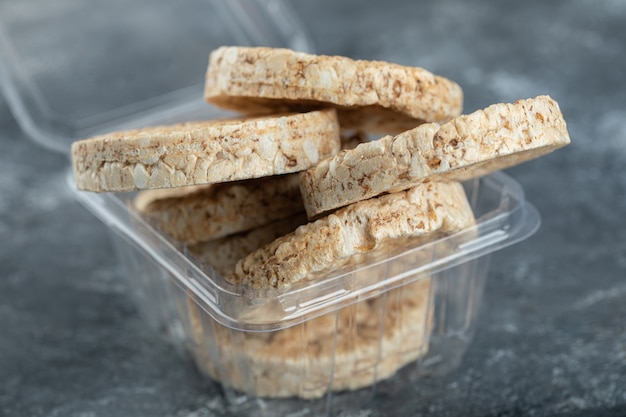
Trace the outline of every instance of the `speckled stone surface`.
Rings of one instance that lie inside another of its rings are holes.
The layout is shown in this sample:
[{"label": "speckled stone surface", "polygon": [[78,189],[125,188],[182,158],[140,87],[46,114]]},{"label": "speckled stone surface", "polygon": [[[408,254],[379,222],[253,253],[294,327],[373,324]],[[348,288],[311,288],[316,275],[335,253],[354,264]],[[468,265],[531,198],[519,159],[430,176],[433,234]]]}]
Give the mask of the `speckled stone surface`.
[{"label": "speckled stone surface", "polygon": [[[366,2],[352,1],[295,2],[320,51],[418,65],[458,81],[465,90],[465,113],[491,104],[546,93],[558,100],[568,122],[572,145],[549,156],[509,170],[542,214],[543,226],[533,238],[493,255],[476,336],[459,368],[443,378],[415,383],[392,398],[380,395],[371,408],[341,414],[354,417],[405,416],[626,416],[626,141],[626,2],[618,0],[534,1],[519,2],[485,1]],[[0,100],[0,394],[0,416],[67,417],[152,416],[197,417],[227,415],[216,386],[203,381],[190,364],[144,324],[129,296],[105,226],[73,200],[63,181],[70,161],[27,140]]]}]

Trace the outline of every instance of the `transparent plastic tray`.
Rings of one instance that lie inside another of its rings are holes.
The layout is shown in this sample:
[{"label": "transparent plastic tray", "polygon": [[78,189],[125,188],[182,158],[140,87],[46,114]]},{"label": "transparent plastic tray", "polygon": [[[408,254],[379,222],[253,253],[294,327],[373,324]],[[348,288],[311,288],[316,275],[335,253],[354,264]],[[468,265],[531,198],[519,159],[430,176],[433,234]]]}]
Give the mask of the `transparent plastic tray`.
[{"label": "transparent plastic tray", "polygon": [[[396,383],[418,376],[437,375],[452,368],[458,364],[472,337],[491,253],[528,237],[538,228],[540,221],[537,211],[526,200],[522,189],[513,179],[502,173],[494,174],[466,182],[464,186],[477,221],[475,227],[423,244],[404,247],[375,262],[351,265],[319,281],[307,282],[285,290],[252,290],[228,284],[211,267],[197,262],[183,246],[172,241],[148,224],[131,207],[132,194],[106,194],[78,193],[77,197],[113,231],[120,257],[126,266],[133,293],[146,319],[190,353],[201,371],[211,378],[221,382],[235,412],[251,412],[269,416],[301,411],[305,415],[329,415],[370,400],[378,385],[387,385],[385,392],[391,392]],[[423,303],[414,309],[398,307],[397,301],[409,297]],[[402,343],[384,333],[386,329],[407,331]],[[364,314],[380,318],[364,327],[360,321]],[[264,348],[276,352],[260,359],[258,352]],[[345,352],[361,351],[354,359],[346,358]],[[429,281],[423,289],[415,289],[422,281]],[[364,342],[366,333],[373,339],[370,344]],[[320,327],[330,331],[320,335]]]}]

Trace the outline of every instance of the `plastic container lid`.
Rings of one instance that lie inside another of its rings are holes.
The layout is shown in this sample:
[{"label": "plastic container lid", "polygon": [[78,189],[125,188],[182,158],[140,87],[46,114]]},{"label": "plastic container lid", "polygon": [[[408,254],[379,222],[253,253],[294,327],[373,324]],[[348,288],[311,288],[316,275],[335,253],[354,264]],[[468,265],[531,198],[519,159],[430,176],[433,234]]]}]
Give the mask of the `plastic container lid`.
[{"label": "plastic container lid", "polygon": [[185,120],[215,117],[221,113],[202,101],[203,83],[210,50],[225,44],[283,46],[308,52],[313,48],[295,14],[281,0],[186,0],[173,2],[148,0],[95,2],[88,0],[21,0],[12,2],[0,2],[0,86],[18,123],[34,139],[47,147],[67,153],[73,141],[108,131],[178,121],[184,116]]}]

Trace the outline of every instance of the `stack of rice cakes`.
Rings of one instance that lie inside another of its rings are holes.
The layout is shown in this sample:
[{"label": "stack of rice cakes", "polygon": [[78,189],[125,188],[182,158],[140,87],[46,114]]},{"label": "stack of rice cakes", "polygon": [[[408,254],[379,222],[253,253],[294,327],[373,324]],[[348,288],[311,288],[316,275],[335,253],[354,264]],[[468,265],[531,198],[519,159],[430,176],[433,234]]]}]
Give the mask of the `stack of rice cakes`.
[{"label": "stack of rice cakes", "polygon": [[[371,262],[398,248],[408,248],[473,227],[475,220],[460,182],[540,156],[570,143],[567,129],[557,103],[548,96],[495,105],[468,115],[461,115],[463,92],[456,83],[422,69],[375,61],[359,61],[337,56],[319,56],[272,48],[221,47],[210,54],[204,96],[209,103],[242,113],[243,118],[160,126],[99,136],[75,143],[72,150],[77,187],[96,192],[143,190],[135,200],[135,207],[167,235],[187,245],[193,256],[214,268],[228,283],[253,289],[289,290],[293,285],[314,285],[339,268]],[[234,332],[212,320],[191,297],[186,304],[195,343],[194,356],[206,374],[233,388],[262,397],[321,397],[325,392],[357,389],[393,375],[398,369],[426,354],[433,315],[431,298],[434,284],[428,277],[297,325],[272,332]],[[373,141],[362,140],[370,134],[388,135]],[[217,352],[207,352],[207,344],[217,344]]]}]

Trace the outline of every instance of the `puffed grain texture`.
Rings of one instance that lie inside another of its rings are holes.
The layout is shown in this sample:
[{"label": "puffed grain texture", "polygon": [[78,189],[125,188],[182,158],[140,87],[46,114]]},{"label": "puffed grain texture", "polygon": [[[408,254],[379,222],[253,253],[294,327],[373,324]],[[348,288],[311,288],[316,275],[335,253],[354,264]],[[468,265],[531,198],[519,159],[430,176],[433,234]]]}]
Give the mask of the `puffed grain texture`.
[{"label": "puffed grain texture", "polygon": [[381,61],[354,60],[346,57],[315,55],[297,52],[286,49],[258,47],[220,47],[210,54],[205,86],[205,100],[218,106],[250,114],[308,109],[319,105],[337,107],[341,126],[385,133],[404,131],[425,122],[443,122],[459,115],[462,109],[463,94],[458,84],[421,68],[404,66]]},{"label": "puffed grain texture", "polygon": [[512,104],[496,104],[468,115],[461,116],[443,125],[425,124],[396,136],[387,136],[378,140],[362,144],[351,150],[346,150],[322,161],[317,165],[301,174],[301,190],[308,216],[313,217],[345,205],[381,194],[409,188],[426,180],[464,180],[508,167],[545,154],[568,144],[570,140],[564,120],[557,103],[548,96],[540,96],[533,99],[520,100]]},{"label": "puffed grain texture", "polygon": [[433,320],[432,285],[431,278],[427,277],[418,281],[310,320],[292,327],[272,332],[242,332],[229,329],[215,322],[201,310],[193,299],[188,300],[188,310],[196,348],[191,353],[200,369],[214,379],[225,385],[258,397],[283,397],[320,398],[329,391],[352,390],[368,386],[393,376],[399,369],[423,356],[427,352]]},{"label": "puffed grain texture", "polygon": [[353,204],[299,228],[295,232],[280,238],[252,253],[237,263],[234,273],[225,277],[229,282],[256,288],[285,288],[301,280],[319,279],[329,272],[344,265],[353,257],[365,254],[374,256],[377,251],[388,250],[388,246],[407,238],[422,238],[460,230],[474,224],[473,215],[462,186],[455,182],[444,183],[428,182],[405,191],[385,195]]},{"label": "puffed grain texture", "polygon": [[135,207],[163,231],[175,239],[188,244],[208,241],[251,229],[304,211],[299,188],[298,174],[285,174],[285,175],[265,177],[254,179],[191,187],[142,191],[134,201]]},{"label": "puffed grain texture", "polygon": [[75,181],[79,189],[99,192],[106,191],[126,191],[208,184],[296,172],[309,168],[322,159],[337,153],[340,148],[340,131],[335,111],[331,109],[308,112],[246,119],[228,119],[163,126],[113,133],[75,142],[72,147],[72,156]]},{"label": "puffed grain texture", "polygon": [[302,209],[299,213],[294,213],[290,216],[249,230],[215,239],[193,244],[188,246],[189,251],[201,262],[211,265],[215,270],[223,276],[232,273],[237,262],[246,256],[250,253],[282,236],[292,232],[298,227],[307,222],[306,215]]}]

